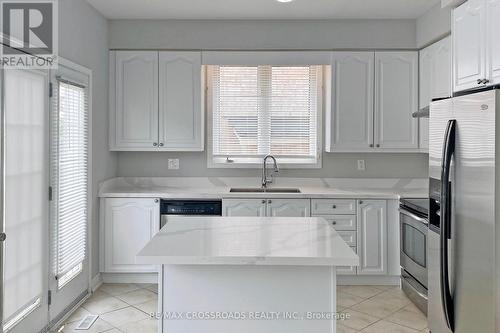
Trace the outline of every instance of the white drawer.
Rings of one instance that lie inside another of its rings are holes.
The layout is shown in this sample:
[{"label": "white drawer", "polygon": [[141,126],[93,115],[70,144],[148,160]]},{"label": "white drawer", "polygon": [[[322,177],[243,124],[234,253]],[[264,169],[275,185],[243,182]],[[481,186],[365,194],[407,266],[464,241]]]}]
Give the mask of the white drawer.
[{"label": "white drawer", "polygon": [[317,217],[322,217],[337,230],[354,231],[356,231],[356,216],[354,215],[317,215]]},{"label": "white drawer", "polygon": [[347,244],[348,246],[352,247],[356,247],[357,242],[356,241],[356,231],[336,231]]},{"label": "white drawer", "polygon": [[[337,266],[336,269],[337,274],[340,275],[356,275],[357,273],[357,267],[355,266]],[[352,250],[357,254],[356,247],[351,247]]]},{"label": "white drawer", "polygon": [[347,214],[356,215],[356,201],[347,199],[313,199],[311,204],[312,208],[312,214],[319,215],[333,215],[340,214],[344,215]]}]

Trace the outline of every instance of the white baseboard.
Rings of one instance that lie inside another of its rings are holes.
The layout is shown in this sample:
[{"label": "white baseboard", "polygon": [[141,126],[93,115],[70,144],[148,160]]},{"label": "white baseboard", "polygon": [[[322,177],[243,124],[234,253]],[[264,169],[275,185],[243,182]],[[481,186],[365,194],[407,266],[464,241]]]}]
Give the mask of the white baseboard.
[{"label": "white baseboard", "polygon": [[99,273],[93,277],[91,281],[91,286],[90,284],[91,291],[92,293],[96,291],[102,284],[103,282],[102,278],[101,273]]},{"label": "white baseboard", "polygon": [[103,282],[106,283],[158,283],[158,273],[100,273]]},{"label": "white baseboard", "polygon": [[371,276],[357,275],[353,276],[343,275],[337,275],[337,285],[384,285],[393,286],[400,285],[400,276]]}]

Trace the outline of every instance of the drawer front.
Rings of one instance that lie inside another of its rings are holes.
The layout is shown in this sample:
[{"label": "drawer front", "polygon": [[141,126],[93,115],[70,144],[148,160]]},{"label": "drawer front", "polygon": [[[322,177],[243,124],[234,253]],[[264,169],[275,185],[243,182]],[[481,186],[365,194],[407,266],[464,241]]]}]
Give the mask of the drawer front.
[{"label": "drawer front", "polygon": [[348,246],[352,247],[356,247],[357,242],[356,241],[356,231],[338,231],[338,233],[347,244]]},{"label": "drawer front", "polygon": [[318,217],[322,217],[337,230],[340,231],[356,231],[356,216],[354,215],[328,215],[324,216],[318,215]]},{"label": "drawer front", "polygon": [[312,214],[319,215],[330,215],[343,214],[341,215],[349,214],[356,215],[356,200],[340,199],[312,199]]},{"label": "drawer front", "polygon": [[[337,274],[340,275],[356,275],[357,273],[357,267],[355,266],[337,266],[336,269]],[[351,247],[351,248],[355,253],[357,252],[356,247]]]}]

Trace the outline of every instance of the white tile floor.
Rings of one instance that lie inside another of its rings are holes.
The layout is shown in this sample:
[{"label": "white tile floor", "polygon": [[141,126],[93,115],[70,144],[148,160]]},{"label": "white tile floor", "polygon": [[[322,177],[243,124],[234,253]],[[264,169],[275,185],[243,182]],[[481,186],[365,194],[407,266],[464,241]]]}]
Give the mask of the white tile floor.
[{"label": "white tile floor", "polygon": [[[110,333],[157,333],[157,321],[149,316],[157,310],[157,285],[123,284],[104,284],[76,311],[67,320],[62,331],[66,333],[99,333],[103,332]],[[356,332],[369,333],[428,333],[426,317],[412,304],[399,288],[382,286],[339,286],[337,295],[338,311],[343,313],[348,317],[344,320],[338,320],[337,333],[352,333]],[[99,318],[89,330],[85,331],[74,330],[80,320],[89,313],[98,314]]]}]

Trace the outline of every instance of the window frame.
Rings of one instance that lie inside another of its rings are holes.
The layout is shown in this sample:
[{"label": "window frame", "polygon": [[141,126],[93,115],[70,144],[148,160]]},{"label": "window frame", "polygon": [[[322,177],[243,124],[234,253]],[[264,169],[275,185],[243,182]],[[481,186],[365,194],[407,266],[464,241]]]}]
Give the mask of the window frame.
[{"label": "window frame", "polygon": [[[224,66],[222,65],[206,65],[204,81],[206,92],[205,107],[207,115],[206,129],[207,137],[207,168],[213,169],[216,168],[233,168],[258,169],[262,168],[262,157],[241,158],[235,159],[231,163],[225,162],[217,161],[213,154],[213,103],[214,87],[211,79],[213,74],[214,66]],[[316,143],[317,157],[315,162],[290,162],[285,158],[276,157],[280,168],[285,169],[321,169],[323,157],[322,155],[323,149],[323,122],[325,102],[324,100],[325,94],[324,88],[325,70],[325,65],[295,65],[298,66],[315,66],[322,67],[318,70],[317,81],[318,92],[317,99],[317,115],[316,134],[317,132]],[[293,65],[287,65],[283,67],[293,67]],[[264,63],[259,66],[264,66]],[[257,65],[251,65],[252,67]]]}]

